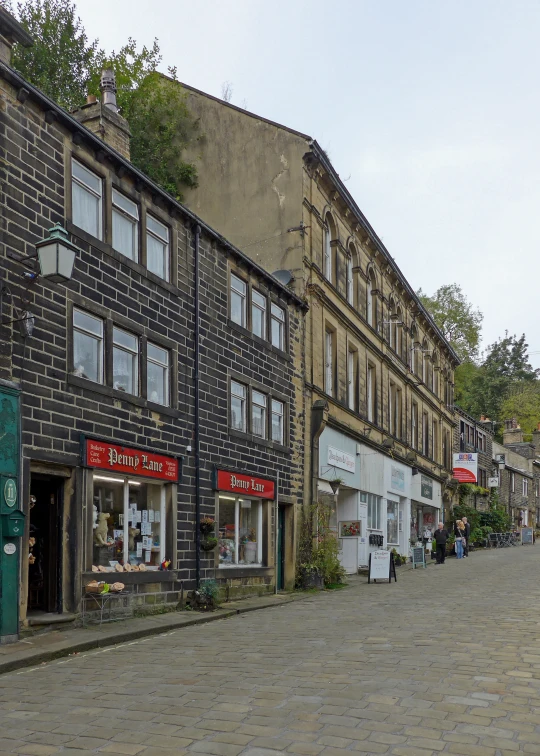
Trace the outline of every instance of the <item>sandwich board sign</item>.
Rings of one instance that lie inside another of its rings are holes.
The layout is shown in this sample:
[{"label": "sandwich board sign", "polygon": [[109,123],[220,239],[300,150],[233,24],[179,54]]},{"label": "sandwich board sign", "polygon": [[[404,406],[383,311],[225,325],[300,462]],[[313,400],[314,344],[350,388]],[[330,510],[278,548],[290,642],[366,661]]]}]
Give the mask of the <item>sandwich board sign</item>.
[{"label": "sandwich board sign", "polygon": [[379,580],[387,580],[390,584],[392,576],[397,583],[397,579],[393,555],[390,551],[384,550],[377,550],[370,553],[369,558],[369,567],[368,582]]},{"label": "sandwich board sign", "polygon": [[521,530],[521,538],[522,544],[533,544],[533,527],[523,527]]},{"label": "sandwich board sign", "polygon": [[425,555],[425,551],[423,545],[418,547],[412,547],[412,555],[413,569],[416,569],[417,566],[421,566],[426,569]]}]

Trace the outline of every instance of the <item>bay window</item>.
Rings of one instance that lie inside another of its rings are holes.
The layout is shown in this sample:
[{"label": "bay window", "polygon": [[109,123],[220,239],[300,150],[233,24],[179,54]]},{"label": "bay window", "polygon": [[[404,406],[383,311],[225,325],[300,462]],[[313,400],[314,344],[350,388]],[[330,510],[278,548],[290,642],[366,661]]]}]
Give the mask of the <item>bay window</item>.
[{"label": "bay window", "polygon": [[235,565],[263,565],[263,503],[259,500],[239,498],[234,496],[219,495],[218,534],[219,566],[223,567]]},{"label": "bay window", "polygon": [[102,239],[102,179],[76,161],[72,159],[72,223],[98,239]]},{"label": "bay window", "polygon": [[136,261],[138,257],[138,241],[139,217],[138,206],[119,192],[113,189],[112,196],[112,244],[113,248],[130,259]]},{"label": "bay window", "polygon": [[86,378],[97,383],[103,383],[103,320],[78,309],[74,308],[73,313],[73,372],[75,376]]}]

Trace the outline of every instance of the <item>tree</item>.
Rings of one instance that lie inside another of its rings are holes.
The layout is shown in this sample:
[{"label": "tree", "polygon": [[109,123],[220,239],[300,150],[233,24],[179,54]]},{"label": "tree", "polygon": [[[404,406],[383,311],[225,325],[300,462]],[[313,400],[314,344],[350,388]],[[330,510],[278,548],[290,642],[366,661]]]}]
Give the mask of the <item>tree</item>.
[{"label": "tree", "polygon": [[523,381],[512,387],[502,402],[500,412],[502,420],[513,418],[517,418],[521,427],[526,434],[531,434],[537,427],[538,422],[540,422],[540,381]]},{"label": "tree", "polygon": [[[191,116],[186,103],[187,99],[176,79],[176,69],[169,69],[170,79],[157,72],[161,57],[157,40],[149,47],[144,46],[138,50],[136,41],[131,38],[119,50],[108,55],[99,47],[98,40],[89,41],[72,0],[21,0],[17,5],[16,16],[34,39],[34,45],[29,48],[14,45],[13,65],[32,83],[67,110],[83,105],[88,93],[98,95],[102,68],[109,67],[115,71],[117,88],[117,101],[122,114],[129,122],[132,135],[131,150],[132,163],[177,199],[182,199],[182,187],[197,185],[196,165],[182,161],[182,152],[190,141],[198,138],[198,121]],[[0,0],[4,7],[13,13],[12,0]]]},{"label": "tree", "polygon": [[454,283],[441,286],[433,296],[428,296],[421,289],[416,293],[423,305],[429,312],[436,324],[461,360],[476,361],[480,343],[483,314],[469,302],[463,293],[460,286]]},{"label": "tree", "polygon": [[68,110],[81,105],[85,101],[87,84],[93,71],[98,67],[105,54],[98,48],[98,40],[89,41],[80,18],[76,14],[75,5],[69,0],[24,0],[17,3],[17,8],[15,13],[11,0],[2,0],[1,4],[10,12],[17,16],[22,26],[27,30],[34,40],[34,46],[27,48],[15,44],[13,52],[12,64],[24,77],[63,107]]}]

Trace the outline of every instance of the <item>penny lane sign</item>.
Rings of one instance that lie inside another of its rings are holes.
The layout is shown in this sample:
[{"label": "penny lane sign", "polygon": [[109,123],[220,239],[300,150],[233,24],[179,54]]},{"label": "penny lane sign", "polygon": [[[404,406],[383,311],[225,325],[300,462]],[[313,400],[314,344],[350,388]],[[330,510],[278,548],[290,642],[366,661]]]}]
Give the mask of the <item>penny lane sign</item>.
[{"label": "penny lane sign", "polygon": [[84,449],[86,466],[120,473],[136,475],[172,482],[177,482],[179,478],[179,463],[176,458],[128,447],[116,445],[103,441],[91,439],[85,439]]},{"label": "penny lane sign", "polygon": [[269,479],[252,476],[237,472],[216,468],[214,475],[214,487],[216,490],[228,492],[239,495],[246,495],[271,500],[275,500],[275,482]]}]

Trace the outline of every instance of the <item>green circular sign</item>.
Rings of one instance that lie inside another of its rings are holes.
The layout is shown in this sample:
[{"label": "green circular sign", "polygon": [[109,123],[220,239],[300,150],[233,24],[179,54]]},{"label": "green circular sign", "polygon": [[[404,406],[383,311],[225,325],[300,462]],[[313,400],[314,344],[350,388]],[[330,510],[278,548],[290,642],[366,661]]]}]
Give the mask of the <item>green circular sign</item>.
[{"label": "green circular sign", "polygon": [[15,479],[8,479],[5,484],[4,489],[4,496],[7,507],[12,507],[16,505],[17,499],[17,487]]}]

